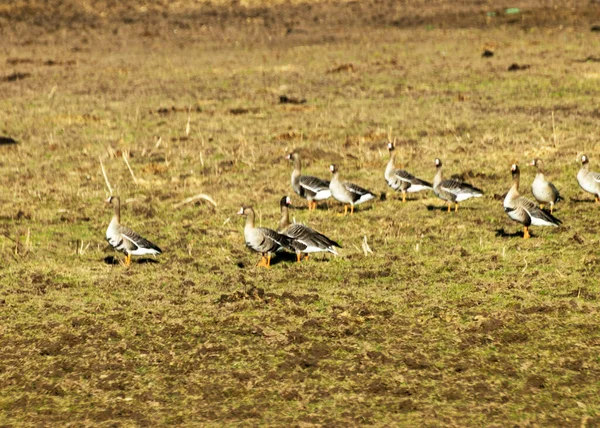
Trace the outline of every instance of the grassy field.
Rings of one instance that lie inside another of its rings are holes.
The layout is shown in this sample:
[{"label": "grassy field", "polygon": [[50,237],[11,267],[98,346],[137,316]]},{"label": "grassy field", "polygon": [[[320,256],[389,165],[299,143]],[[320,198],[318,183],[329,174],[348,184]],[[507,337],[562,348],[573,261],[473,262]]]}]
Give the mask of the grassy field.
[{"label": "grassy field", "polygon": [[[145,25],[145,21],[49,29],[23,21],[3,30],[0,45],[0,136],[14,138],[19,144],[0,145],[0,426],[162,426],[166,425],[313,426],[532,426],[591,427],[600,425],[599,206],[577,186],[578,156],[588,154],[593,169],[600,171],[600,64],[600,35],[589,30],[594,16],[574,14],[566,26],[546,13],[538,26],[533,2],[520,2],[522,19],[478,15],[469,22],[470,5],[459,6],[452,26],[427,17],[406,25],[363,25],[326,28],[310,20],[266,28],[257,17],[231,21],[233,25]],[[259,257],[244,248],[243,220],[235,214],[241,205],[253,204],[261,226],[276,227],[280,200],[286,193],[293,198],[293,216],[341,243],[340,258],[318,255],[298,265],[293,256],[276,258],[270,270],[254,267]],[[533,239],[523,241],[521,228],[504,214],[501,199],[511,184],[510,167],[515,161],[522,167],[521,190],[527,195],[535,172],[526,164],[534,157],[545,159],[547,174],[565,197],[554,214],[565,223],[558,229],[532,228]],[[457,175],[485,191],[485,197],[463,203],[458,213],[448,213],[433,193],[420,194],[404,204],[384,183],[387,138],[396,138],[398,163],[423,179],[433,180],[435,157],[443,159],[446,176]],[[302,153],[305,172],[327,178],[329,163],[338,163],[342,176],[379,194],[375,203],[360,206],[354,216],[338,217],[343,208],[332,200],[311,213],[289,187],[291,166],[283,157],[293,149]],[[123,199],[122,221],[163,248],[164,254],[154,260],[136,260],[128,270],[103,239],[112,212],[103,202],[109,194],[100,167],[101,159],[113,189]],[[200,192],[213,198],[217,207],[203,200],[179,204]],[[302,104],[281,104],[281,96],[307,100]],[[365,236],[373,253],[366,256],[361,246]],[[531,66],[511,73],[511,63]],[[492,58],[481,57],[485,47],[495,51]],[[127,156],[135,181],[122,157]]]}]

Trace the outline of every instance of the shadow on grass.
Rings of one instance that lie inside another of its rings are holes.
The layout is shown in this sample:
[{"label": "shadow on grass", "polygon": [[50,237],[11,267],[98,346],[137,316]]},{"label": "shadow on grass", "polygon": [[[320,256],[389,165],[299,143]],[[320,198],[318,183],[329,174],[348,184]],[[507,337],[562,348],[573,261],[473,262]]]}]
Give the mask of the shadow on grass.
[{"label": "shadow on grass", "polygon": [[[495,234],[496,237],[509,238],[517,238],[515,237],[523,238],[524,234],[522,230],[517,232],[509,233],[504,230],[504,228],[500,228],[502,229],[496,229]],[[530,232],[530,237],[534,237],[537,236]]]},{"label": "shadow on grass", "polygon": [[[271,260],[271,267],[275,266],[281,263],[290,263],[297,264],[297,257],[295,253],[285,252],[278,252]],[[314,257],[312,254],[307,261],[306,256],[307,255],[303,255],[303,259],[301,263],[317,262],[318,263],[325,262],[329,262],[330,257]],[[236,266],[241,269],[253,268],[257,265],[261,258],[258,258],[250,264],[245,264],[244,262],[240,261],[236,263]]]},{"label": "shadow on grass", "polygon": [[[115,256],[108,256],[103,259],[103,260],[105,264],[112,265],[116,265],[123,264],[124,260],[124,258],[120,258]],[[157,264],[160,262],[156,259],[152,258],[142,258],[136,259],[132,258],[132,265],[133,263],[142,264]]]},{"label": "shadow on grass", "polygon": [[578,204],[579,203],[595,203],[595,200],[593,199],[580,199],[570,198],[569,201],[570,202]]},{"label": "shadow on grass", "polygon": [[[434,211],[438,210],[439,211],[448,212],[448,208],[447,205],[440,206],[438,205],[425,205],[426,209],[429,211]],[[462,211],[468,211],[475,210],[475,208],[471,207],[465,207],[461,205],[459,205],[458,214]],[[454,213],[455,211],[454,204],[451,209],[450,212]]]}]

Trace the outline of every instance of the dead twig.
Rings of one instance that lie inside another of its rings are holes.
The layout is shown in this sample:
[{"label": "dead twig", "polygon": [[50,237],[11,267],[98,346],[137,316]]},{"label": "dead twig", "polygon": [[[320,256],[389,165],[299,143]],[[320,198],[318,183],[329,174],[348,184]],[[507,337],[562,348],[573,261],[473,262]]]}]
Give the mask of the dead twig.
[{"label": "dead twig", "polygon": [[107,186],[110,193],[111,196],[113,193],[113,191],[108,179],[103,163],[101,158],[99,158],[100,163],[102,172]]},{"label": "dead twig", "polygon": [[199,194],[189,197],[182,201],[178,203],[173,205],[173,208],[178,208],[182,206],[193,202],[199,199],[201,199],[205,200],[210,203],[215,207],[217,207],[217,203],[208,195],[204,194]]},{"label": "dead twig", "polygon": [[136,178],[128,161],[127,158],[126,151],[122,152],[122,157],[127,166],[135,184],[137,185],[138,183]]}]

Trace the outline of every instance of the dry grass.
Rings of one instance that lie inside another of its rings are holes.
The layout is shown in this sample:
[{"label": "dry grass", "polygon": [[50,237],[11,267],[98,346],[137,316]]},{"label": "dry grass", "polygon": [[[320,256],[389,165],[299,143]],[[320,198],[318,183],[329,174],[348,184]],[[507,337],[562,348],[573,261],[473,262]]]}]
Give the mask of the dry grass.
[{"label": "dry grass", "polygon": [[[595,62],[577,62],[599,51],[598,36],[586,29],[498,27],[445,30],[421,28],[362,28],[326,38],[303,34],[269,38],[263,33],[223,28],[223,41],[186,29],[162,38],[91,33],[73,37],[52,36],[52,45],[2,43],[2,61],[10,72],[31,73],[23,80],[0,83],[0,134],[19,140],[19,145],[0,146],[1,177],[0,198],[0,251],[4,260],[0,275],[0,425],[72,424],[77,425],[291,425],[554,426],[594,426],[599,424],[598,360],[598,208],[576,187],[577,156],[585,152],[600,171],[598,139],[598,68]],[[341,208],[333,202],[310,214],[295,194],[293,216],[343,244],[340,258],[316,257],[299,265],[283,257],[269,271],[252,267],[258,258],[243,247],[242,222],[235,214],[241,204],[254,204],[262,226],[276,226],[279,198],[289,193],[290,166],[283,156],[293,148],[303,153],[305,172],[327,177],[330,162],[338,162],[344,177],[387,197],[343,219],[335,215]],[[535,156],[545,159],[549,175],[565,197],[556,214],[565,224],[557,230],[533,229],[534,238],[525,242],[503,211],[500,197],[509,188],[511,162],[521,163],[525,193],[534,173],[524,165]],[[433,158],[442,158],[447,175],[458,174],[487,192],[484,198],[464,203],[458,214],[441,212],[442,203],[429,193],[403,204],[384,186],[385,142],[391,132],[405,167],[426,180],[434,176]],[[122,220],[164,249],[157,263],[142,260],[127,270],[102,239],[111,214],[102,202],[108,194],[98,159],[102,158],[110,183],[125,203]],[[279,104],[279,95],[307,99],[306,104]],[[199,193],[211,196],[217,206],[202,199],[180,204]],[[512,63],[532,65],[527,71],[507,72]],[[374,254],[365,257],[361,245],[365,235]],[[480,58],[484,45],[495,49],[493,58]]]}]

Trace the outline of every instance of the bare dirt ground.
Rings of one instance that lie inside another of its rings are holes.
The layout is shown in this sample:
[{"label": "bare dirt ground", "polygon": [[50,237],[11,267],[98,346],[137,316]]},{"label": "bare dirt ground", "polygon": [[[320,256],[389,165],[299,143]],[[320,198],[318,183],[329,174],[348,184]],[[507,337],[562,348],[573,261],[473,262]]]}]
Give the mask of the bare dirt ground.
[{"label": "bare dirt ground", "polygon": [[[600,59],[600,5],[596,2],[519,1],[515,2],[267,1],[227,2],[31,1],[0,3],[0,426],[161,426],[165,425],[238,426],[530,426],[591,427],[600,425],[600,368],[598,206],[576,186],[577,158],[585,152],[600,171],[599,129]],[[234,215],[242,204],[253,204],[262,226],[276,227],[280,197],[293,196],[293,216],[343,244],[340,257],[317,256],[297,265],[294,255],[276,257],[270,270],[256,268],[257,257],[244,248],[241,219]],[[549,176],[565,197],[555,214],[565,223],[558,229],[535,228],[528,242],[502,210],[502,199],[510,184],[510,165],[517,161],[522,167],[522,192],[528,194],[534,172],[525,165],[535,156],[545,159]],[[456,175],[484,189],[485,197],[464,203],[458,213],[448,214],[433,194],[418,194],[403,205],[383,181],[388,138],[397,139],[399,164],[424,179],[433,179],[435,157],[443,158],[447,175]],[[289,186],[290,165],[283,157],[293,148],[302,154],[305,172],[328,178],[328,165],[336,161],[345,177],[377,193],[378,199],[350,217],[338,217],[341,207],[331,200],[310,214]],[[128,270],[103,239],[112,212],[101,202],[109,195],[100,168],[101,159],[115,193],[123,199],[123,221],[164,248],[158,259],[137,259]],[[202,199],[182,204],[185,199],[201,193],[211,195],[217,207]],[[373,253],[362,251],[365,237]]]}]

